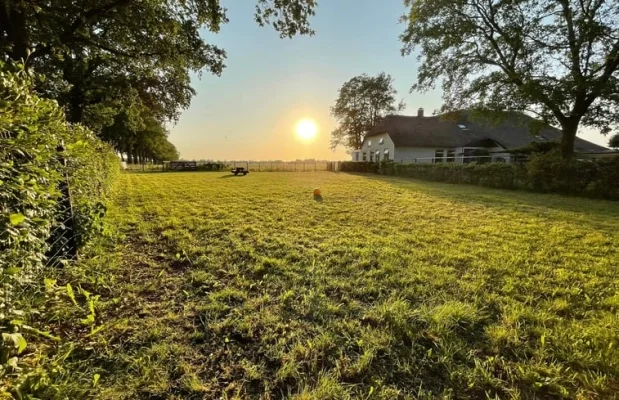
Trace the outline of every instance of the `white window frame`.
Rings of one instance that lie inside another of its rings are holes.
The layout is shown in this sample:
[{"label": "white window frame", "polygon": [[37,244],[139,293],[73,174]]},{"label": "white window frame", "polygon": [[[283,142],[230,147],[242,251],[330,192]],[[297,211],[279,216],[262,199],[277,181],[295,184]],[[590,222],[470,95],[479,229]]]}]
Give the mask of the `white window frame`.
[{"label": "white window frame", "polygon": [[[447,149],[445,153],[445,161],[449,163],[457,161],[456,160],[456,150],[454,149]],[[450,151],[454,155],[450,156],[449,155]]]},{"label": "white window frame", "polygon": [[[433,159],[434,163],[440,163],[444,162],[445,154],[445,149],[435,149],[435,154]],[[441,154],[440,158],[439,156],[438,158],[437,154],[439,151]]]}]

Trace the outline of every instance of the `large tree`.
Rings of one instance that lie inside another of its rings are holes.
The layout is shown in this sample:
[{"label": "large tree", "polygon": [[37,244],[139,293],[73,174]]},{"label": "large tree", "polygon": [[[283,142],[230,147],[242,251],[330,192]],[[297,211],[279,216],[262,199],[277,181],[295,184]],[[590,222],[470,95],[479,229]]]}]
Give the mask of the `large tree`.
[{"label": "large tree", "polygon": [[619,149],[619,134],[615,134],[609,139],[608,146],[612,148]]},{"label": "large tree", "polygon": [[331,109],[331,114],[338,121],[338,126],[331,134],[331,148],[334,149],[341,144],[349,150],[361,149],[361,144],[364,137],[376,124],[381,119],[388,114],[403,110],[405,106],[404,102],[397,103],[396,96],[397,92],[393,87],[393,80],[391,76],[383,72],[374,77],[364,74],[353,78],[344,83],[340,90],[335,104]]},{"label": "large tree", "polygon": [[616,128],[619,121],[619,1],[613,0],[404,0],[410,12],[404,18],[408,26],[401,38],[404,44],[403,53],[407,54],[418,47],[421,64],[414,89],[425,90],[432,88],[438,82],[442,83],[447,109],[473,108],[490,111],[514,110],[532,113],[562,128],[561,151],[566,158],[573,154],[576,133],[581,125],[598,128],[605,134]]},{"label": "large tree", "polygon": [[[43,74],[47,79],[38,89],[47,96],[58,99],[66,108],[69,121],[91,124],[112,123],[113,115],[109,112],[128,99],[134,100],[136,96],[163,119],[175,119],[180,111],[188,106],[194,92],[190,85],[190,74],[205,71],[219,74],[224,66],[225,52],[204,40],[200,35],[201,28],[215,33],[228,20],[219,0],[187,0],[181,1],[153,0],[0,0],[0,57],[12,60],[23,60],[27,67]],[[256,19],[259,24],[272,24],[281,35],[289,37],[298,33],[312,34],[307,20],[314,12],[315,4],[313,0],[257,0]]]}]

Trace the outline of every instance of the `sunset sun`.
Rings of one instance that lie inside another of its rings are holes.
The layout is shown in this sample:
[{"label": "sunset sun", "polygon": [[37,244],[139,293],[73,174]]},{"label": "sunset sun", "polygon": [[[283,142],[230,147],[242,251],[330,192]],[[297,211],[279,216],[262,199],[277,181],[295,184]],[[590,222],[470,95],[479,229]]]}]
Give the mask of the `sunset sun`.
[{"label": "sunset sun", "polygon": [[309,119],[302,119],[297,123],[296,128],[296,133],[299,138],[307,141],[312,140],[316,136],[317,130],[317,125],[313,120]]}]

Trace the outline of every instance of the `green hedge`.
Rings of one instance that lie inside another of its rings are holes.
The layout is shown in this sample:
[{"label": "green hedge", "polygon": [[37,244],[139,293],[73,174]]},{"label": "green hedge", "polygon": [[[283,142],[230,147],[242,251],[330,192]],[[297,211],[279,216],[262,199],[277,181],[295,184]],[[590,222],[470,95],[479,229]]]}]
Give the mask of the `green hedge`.
[{"label": "green hedge", "polygon": [[210,163],[199,164],[197,165],[196,170],[201,171],[222,171],[226,169],[227,169],[225,164],[221,163],[212,163],[208,162]]},{"label": "green hedge", "polygon": [[[40,98],[32,92],[30,76],[18,68],[0,63],[0,299],[0,388],[2,378],[18,372],[18,357],[27,344],[21,333],[28,319],[28,313],[21,309],[19,293],[31,285],[37,274],[49,261],[50,250],[61,246],[62,238],[53,237],[55,233],[64,230],[65,214],[60,187],[63,182],[68,183],[71,195],[78,246],[82,246],[101,229],[101,218],[105,211],[105,198],[120,167],[118,158],[111,148],[96,138],[92,132],[83,127],[68,124],[61,108],[53,101]],[[67,162],[61,163],[58,148],[61,144],[64,148],[63,157]]]},{"label": "green hedge", "polygon": [[502,189],[522,189],[548,193],[557,193],[607,199],[619,199],[619,157],[593,160],[564,159],[556,152],[533,154],[526,164],[511,164],[491,163],[481,164],[473,163],[465,164],[449,163],[427,164],[369,163],[343,162],[340,170],[350,172],[367,172],[409,177],[440,182],[471,184]]}]

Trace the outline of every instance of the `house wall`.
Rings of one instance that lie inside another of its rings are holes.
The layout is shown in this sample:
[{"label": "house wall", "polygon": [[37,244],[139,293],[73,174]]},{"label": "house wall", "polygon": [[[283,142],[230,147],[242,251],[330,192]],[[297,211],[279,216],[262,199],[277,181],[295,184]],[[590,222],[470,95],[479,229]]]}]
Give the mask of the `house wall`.
[{"label": "house wall", "polygon": [[435,148],[415,147],[397,147],[395,150],[395,155],[394,162],[411,163],[421,163],[423,162],[428,163],[432,163],[432,159],[435,155]]},{"label": "house wall", "polygon": [[[387,133],[378,135],[373,136],[363,141],[361,150],[355,150],[352,154],[352,161],[377,161],[376,156],[378,150],[379,157],[378,161],[383,161],[385,158],[385,150],[389,150],[389,159],[399,163],[432,163],[436,161],[435,158],[436,150],[443,149],[443,157],[442,162],[446,162],[447,154],[447,150],[455,150],[455,163],[463,163],[463,153],[466,148],[460,147],[455,148],[441,147],[396,147]],[[503,158],[508,164],[511,160],[510,153],[499,153],[505,149],[499,147],[487,149],[492,157],[492,162],[499,158]],[[357,151],[359,155],[358,160],[356,155]],[[466,149],[475,149],[467,147]],[[382,144],[379,142],[383,140]],[[365,160],[363,156],[365,153]]]},{"label": "house wall", "polygon": [[[464,161],[463,155],[465,149],[480,149],[482,148],[460,147],[455,148],[441,147],[396,147],[394,154],[394,161],[402,163],[432,163],[436,161],[435,158],[436,150],[443,150],[443,157],[442,162],[446,162],[448,150],[455,150],[455,158],[454,162],[459,163],[463,163]],[[496,161],[497,158],[503,158],[507,164],[511,161],[511,155],[508,153],[498,153],[505,149],[498,147],[485,149],[491,153],[492,161]]]},{"label": "house wall", "polygon": [[[393,142],[387,133],[376,135],[371,137],[364,140],[361,151],[360,161],[364,161],[363,156],[364,152],[366,156],[365,161],[377,161],[376,156],[377,150],[379,154],[379,161],[383,161],[385,158],[385,150],[389,150],[389,159],[393,160],[394,158],[395,147]],[[382,144],[380,143],[381,139],[384,140]],[[370,159],[370,153],[372,153],[372,157]]]}]

